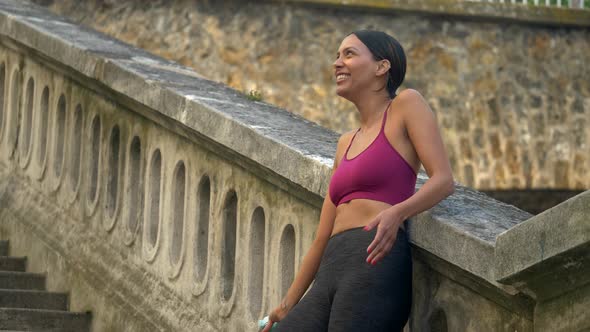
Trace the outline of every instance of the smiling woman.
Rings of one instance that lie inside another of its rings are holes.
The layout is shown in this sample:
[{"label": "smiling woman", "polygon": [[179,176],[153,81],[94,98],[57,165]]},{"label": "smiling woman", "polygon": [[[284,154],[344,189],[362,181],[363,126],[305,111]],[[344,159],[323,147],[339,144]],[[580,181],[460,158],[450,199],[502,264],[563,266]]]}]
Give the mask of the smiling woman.
[{"label": "smiling woman", "polygon": [[[412,301],[412,263],[407,228],[408,218],[432,207],[455,190],[450,165],[434,115],[418,91],[408,89],[396,94],[406,73],[406,58],[402,47],[397,40],[383,32],[363,30],[352,33],[343,39],[333,64],[337,95],[354,103],[360,115],[360,127],[342,135],[338,142],[328,194],[325,198],[315,239],[304,258],[299,271],[279,306],[272,311],[264,331],[269,331],[275,322],[277,331],[401,331],[408,320]],[[417,172],[422,164],[430,179],[415,193]],[[301,298],[314,279],[313,287]]]},{"label": "smiling woman", "polygon": [[[358,89],[343,89],[341,83],[352,77],[351,72],[361,70],[365,75],[367,72],[363,71],[368,61],[378,61],[385,60],[389,56],[392,58],[388,65],[389,67],[385,74],[386,83],[382,88],[386,88],[390,99],[395,98],[397,90],[403,81],[405,76],[406,68],[406,58],[402,46],[392,37],[386,34],[375,34],[374,32],[365,30],[356,32],[346,37],[347,46],[342,50],[337,53],[334,65],[336,69],[337,94],[347,99],[346,91],[358,91]],[[388,39],[389,43],[383,43],[382,38]]]}]

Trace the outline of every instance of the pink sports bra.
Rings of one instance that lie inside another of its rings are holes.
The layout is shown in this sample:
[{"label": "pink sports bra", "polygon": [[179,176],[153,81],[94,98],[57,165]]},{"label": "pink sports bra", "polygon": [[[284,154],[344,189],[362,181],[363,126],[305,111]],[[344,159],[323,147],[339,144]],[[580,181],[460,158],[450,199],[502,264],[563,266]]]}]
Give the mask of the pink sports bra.
[{"label": "pink sports bra", "polygon": [[329,187],[329,194],[332,201],[336,206],[354,199],[367,199],[385,202],[392,205],[402,202],[414,194],[417,175],[411,166],[402,157],[389,142],[384,133],[384,127],[387,117],[387,109],[384,114],[379,134],[369,146],[357,156],[351,159],[347,157],[350,147],[360,128],[355,133],[339,165],[331,179]]}]

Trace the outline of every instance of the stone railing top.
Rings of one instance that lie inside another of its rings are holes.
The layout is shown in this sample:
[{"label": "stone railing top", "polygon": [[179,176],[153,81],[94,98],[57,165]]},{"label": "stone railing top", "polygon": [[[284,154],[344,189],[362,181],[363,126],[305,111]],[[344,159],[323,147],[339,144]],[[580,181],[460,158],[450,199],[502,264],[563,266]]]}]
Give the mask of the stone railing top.
[{"label": "stone railing top", "polygon": [[[500,234],[497,239],[497,256],[496,264],[497,280],[521,279],[520,275],[533,267],[548,263],[550,258],[565,256],[567,252],[583,246],[590,247],[590,189],[514,227],[507,232]],[[565,270],[581,264],[585,260],[590,262],[588,251],[584,251],[583,257],[563,257],[563,265],[567,265]]]},{"label": "stone railing top", "polygon": [[539,300],[553,298],[579,289],[589,282],[590,270],[590,189],[530,219],[499,235],[496,244],[496,279],[500,282],[513,285],[523,292]]},{"label": "stone railing top", "polygon": [[336,7],[346,9],[378,11],[384,13],[393,13],[406,12],[439,15],[478,18],[497,20],[504,20],[535,24],[548,25],[590,27],[590,10],[584,9],[552,6],[530,5],[519,3],[504,2],[443,0],[414,0],[410,1],[404,0],[265,0],[273,2]]},{"label": "stone railing top", "polygon": [[[190,69],[155,56],[94,31],[72,23],[28,2],[12,0],[0,0],[0,29],[4,43],[26,48],[29,52],[65,71],[75,79],[117,96],[149,110],[141,112],[155,121],[176,130],[183,135],[203,139],[215,144],[216,151],[226,157],[258,167],[276,179],[275,183],[288,183],[287,189],[298,188],[309,195],[318,207],[327,191],[338,134],[280,108],[260,102],[250,101],[240,93],[221,84],[206,80]],[[512,206],[501,203],[481,193],[458,185],[455,194],[432,209],[415,217],[410,229],[412,242],[441,258],[490,282],[495,284],[495,244],[497,235],[531,217],[531,215]],[[418,187],[428,178],[422,172],[418,179]]]}]

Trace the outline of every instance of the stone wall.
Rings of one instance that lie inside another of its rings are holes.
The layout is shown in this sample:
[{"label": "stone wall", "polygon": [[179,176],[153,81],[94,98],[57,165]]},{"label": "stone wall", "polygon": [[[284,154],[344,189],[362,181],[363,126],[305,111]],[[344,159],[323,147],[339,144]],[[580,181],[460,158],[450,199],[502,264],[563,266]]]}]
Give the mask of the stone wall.
[{"label": "stone wall", "polygon": [[[132,1],[39,1],[53,11],[144,49],[193,68],[202,75],[245,92],[260,91],[263,99],[331,129],[341,132],[358,126],[358,118],[353,106],[334,95],[334,82],[331,65],[341,39],[351,31],[361,28],[381,29],[394,35],[404,45],[408,58],[408,69],[404,88],[416,88],[423,94],[438,117],[455,176],[461,182],[481,190],[524,189],[562,189],[583,190],[590,187],[590,136],[587,129],[590,125],[590,69],[582,55],[590,53],[590,32],[587,26],[567,27],[558,25],[567,22],[568,10],[552,11],[499,4],[472,3],[462,16],[445,16],[445,10],[454,15],[460,5],[441,6],[422,1],[413,7],[395,0],[391,4],[405,10],[384,10],[346,9],[339,6],[323,7],[247,1],[195,1],[181,0],[156,2]],[[573,10],[569,16],[583,20],[585,16]],[[523,20],[497,20],[502,15]],[[477,16],[472,9],[480,7],[483,15]],[[425,8],[437,8],[435,12],[421,13]],[[535,23],[526,23],[528,17]]]}]

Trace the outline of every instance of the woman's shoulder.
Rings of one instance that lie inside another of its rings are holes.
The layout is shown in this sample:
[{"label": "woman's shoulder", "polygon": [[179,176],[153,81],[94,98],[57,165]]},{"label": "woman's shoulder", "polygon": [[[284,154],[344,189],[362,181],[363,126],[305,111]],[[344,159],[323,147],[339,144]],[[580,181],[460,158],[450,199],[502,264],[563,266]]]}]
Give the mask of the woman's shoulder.
[{"label": "woman's shoulder", "polygon": [[339,138],[338,143],[339,145],[343,144],[347,144],[349,140],[350,140],[357,130],[358,129],[354,129],[350,130],[341,134]]},{"label": "woman's shoulder", "polygon": [[353,136],[356,131],[354,128],[353,130],[351,130],[341,134],[338,140],[336,151],[335,160],[335,168],[339,164],[341,159],[347,148]]},{"label": "woman's shoulder", "polygon": [[417,103],[426,103],[425,99],[424,98],[420,92],[414,89],[409,88],[400,92],[395,99],[398,103],[399,104],[404,104],[402,105]]},{"label": "woman's shoulder", "polygon": [[343,152],[347,147],[349,143],[354,135],[356,131],[355,129],[347,131],[341,134],[338,140],[337,147],[337,155]]},{"label": "woman's shoulder", "polygon": [[395,107],[397,111],[403,115],[404,121],[409,117],[416,117],[433,116],[432,112],[427,102],[420,92],[414,89],[409,88],[400,92],[394,100],[396,103]]},{"label": "woman's shoulder", "polygon": [[[396,105],[392,105],[392,112],[395,112],[401,126],[401,131],[405,133],[405,136],[408,136],[410,131],[420,130],[423,126],[424,123],[431,122],[435,117],[433,112],[420,92],[414,89],[409,88],[402,91],[395,97],[393,101]],[[390,129],[393,133],[396,130]]]}]

